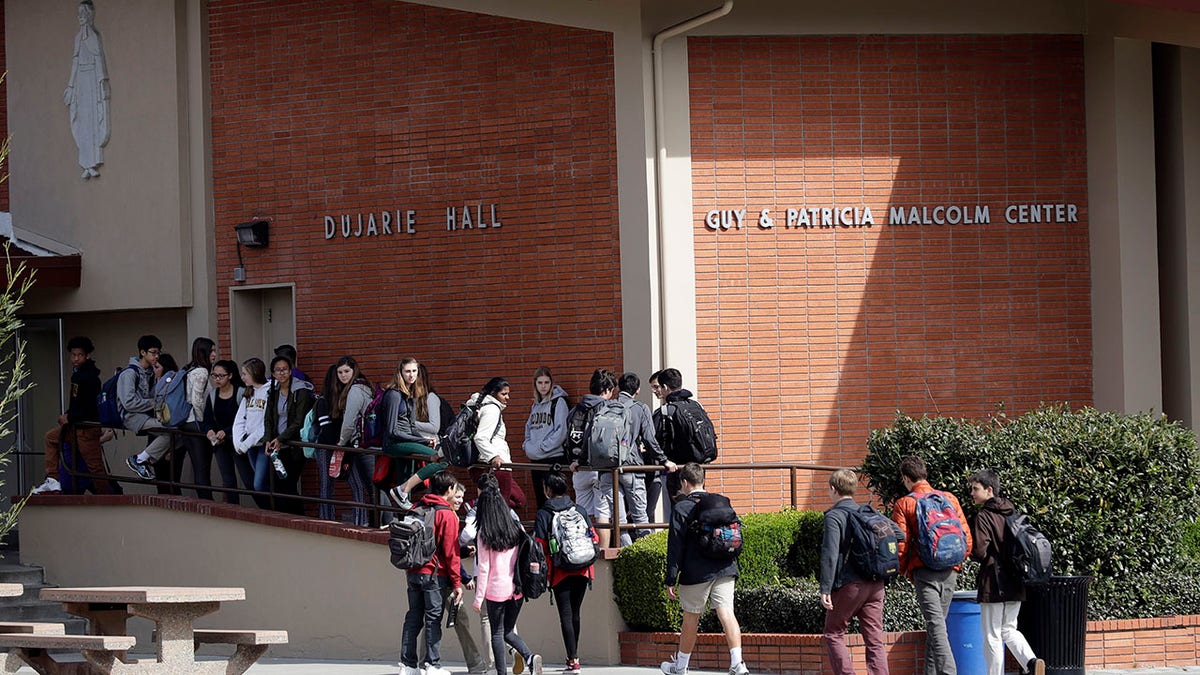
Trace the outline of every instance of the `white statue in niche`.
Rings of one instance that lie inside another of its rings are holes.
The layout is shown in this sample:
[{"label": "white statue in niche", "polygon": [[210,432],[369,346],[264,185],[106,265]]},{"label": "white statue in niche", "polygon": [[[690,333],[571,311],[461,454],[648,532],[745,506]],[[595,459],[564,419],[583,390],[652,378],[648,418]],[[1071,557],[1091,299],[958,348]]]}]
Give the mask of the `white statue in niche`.
[{"label": "white statue in niche", "polygon": [[84,180],[100,176],[98,168],[103,162],[103,149],[110,139],[109,110],[109,84],[101,38],[94,25],[95,9],[92,0],[82,0],[78,7],[79,31],[75,37],[73,58],[69,81],[64,94],[64,101],[69,109],[72,134],[78,147],[79,164],[83,170],[81,176]]}]

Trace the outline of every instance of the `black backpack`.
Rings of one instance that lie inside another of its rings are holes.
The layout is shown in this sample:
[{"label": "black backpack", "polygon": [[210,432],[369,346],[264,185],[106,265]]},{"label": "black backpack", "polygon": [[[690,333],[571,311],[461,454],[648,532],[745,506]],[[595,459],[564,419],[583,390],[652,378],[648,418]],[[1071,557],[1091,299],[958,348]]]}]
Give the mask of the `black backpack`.
[{"label": "black backpack", "polygon": [[696,537],[697,546],[703,556],[711,559],[727,561],[738,559],[742,551],[743,545],[741,522],[727,497],[716,493],[705,492],[687,496],[696,504],[690,517],[689,531],[690,535]]},{"label": "black backpack", "polygon": [[388,542],[391,564],[400,569],[410,570],[421,568],[433,559],[437,549],[434,525],[437,510],[446,510],[446,506],[418,506],[392,521],[389,526],[389,538]]},{"label": "black backpack", "polygon": [[[478,399],[474,405],[464,404],[446,428],[445,432],[440,435],[439,444],[446,458],[452,465],[460,467],[470,467],[476,462],[477,452],[474,441],[478,425],[479,410],[483,403]],[[493,435],[499,431],[499,424]]]},{"label": "black backpack", "polygon": [[543,547],[529,536],[525,536],[521,542],[518,554],[517,573],[514,580],[519,587],[518,590],[526,601],[535,600],[545,593],[548,587],[548,566]]},{"label": "black backpack", "polygon": [[570,410],[566,421],[567,433],[563,446],[563,451],[565,462],[569,463],[576,460],[586,461],[586,448],[588,437],[588,430],[596,411],[599,406],[585,407],[582,402]]},{"label": "black backpack", "polygon": [[444,434],[455,418],[455,414],[451,405],[445,398],[435,393],[439,402],[439,434]]},{"label": "black backpack", "polygon": [[899,574],[898,536],[897,527],[893,521],[874,510],[870,505],[862,505],[856,510],[848,511],[846,520],[847,542],[846,559],[852,563],[860,576],[869,581],[890,581]]},{"label": "black backpack", "polygon": [[1025,584],[1039,584],[1048,581],[1052,574],[1052,552],[1050,543],[1043,533],[1036,529],[1025,514],[1015,513],[1005,517],[1005,525],[1007,532],[1006,541],[1011,562],[1021,576]]},{"label": "black backpack", "polygon": [[668,402],[661,406],[668,436],[666,447],[670,449],[667,457],[678,463],[695,462],[703,464],[713,462],[718,457],[717,438],[714,426],[703,407],[692,399],[688,398]]}]

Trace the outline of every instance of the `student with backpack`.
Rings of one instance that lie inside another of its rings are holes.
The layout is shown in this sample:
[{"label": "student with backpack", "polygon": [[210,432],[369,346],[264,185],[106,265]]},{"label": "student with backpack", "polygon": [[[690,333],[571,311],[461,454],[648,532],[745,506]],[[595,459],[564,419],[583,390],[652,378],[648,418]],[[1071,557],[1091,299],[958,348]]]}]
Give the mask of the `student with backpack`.
[{"label": "student with backpack", "polygon": [[530,675],[542,675],[542,657],[533,653],[515,630],[526,590],[518,573],[521,552],[529,537],[513,519],[508,501],[501,491],[498,480],[484,479],[476,506],[477,547],[476,568],[476,589],[473,607],[479,613],[486,598],[488,619],[492,630],[491,640],[497,675],[507,675],[508,670],[505,662],[506,644],[512,646],[529,666]]},{"label": "student with backpack", "polygon": [[[621,463],[626,466],[645,465],[665,465],[669,474],[675,472],[678,467],[676,463],[666,458],[657,441],[651,413],[647,405],[635,399],[640,391],[640,379],[635,373],[625,372],[618,380],[619,395],[617,399],[628,412],[633,441],[629,455]],[[629,514],[629,521],[635,524],[645,524],[649,522],[654,503],[648,501],[645,480],[640,473],[623,473],[620,478],[621,491]],[[611,501],[612,485],[612,474],[604,471],[600,477],[599,486],[603,498]],[[649,529],[634,530],[634,539],[651,534]]]},{"label": "student with backpack", "polygon": [[[57,424],[44,435],[45,481],[33,490],[33,494],[61,492],[64,486],[59,482],[60,472],[61,445],[64,439],[73,444],[71,461],[62,463],[76,470],[80,467],[81,458],[88,474],[107,475],[103,452],[103,434],[112,432],[96,427],[77,427],[78,422],[99,422],[98,401],[102,387],[99,369],[91,358],[94,346],[89,337],[75,336],[67,342],[68,356],[72,369],[68,407],[57,419]],[[110,480],[92,480],[92,489],[98,494],[114,493]]]},{"label": "student with backpack", "polygon": [[163,428],[163,424],[155,418],[156,404],[152,391],[151,382],[154,366],[158,363],[162,350],[162,342],[155,335],[143,335],[137,342],[138,356],[130,358],[129,365],[118,376],[115,393],[119,410],[125,428],[139,435],[150,434],[151,440],[143,451],[127,458],[126,463],[136,477],[146,480],[155,480],[154,463],[163,458],[171,447],[171,440],[168,434],[153,433]]},{"label": "student with backpack", "polygon": [[[535,463],[559,463],[563,457],[563,445],[567,435],[566,422],[570,407],[567,401],[567,393],[554,382],[552,373],[548,367],[539,365],[534,374],[535,399],[525,429],[523,449],[528,460]],[[539,509],[545,505],[544,479],[550,472],[535,470],[531,472],[534,495]]]},{"label": "student with backpack", "polygon": [[[680,465],[690,462],[703,464],[713,462],[717,457],[718,451],[714,426],[703,406],[693,399],[692,392],[682,388],[682,375],[678,369],[668,368],[657,373],[659,388],[658,394],[664,403],[655,414],[655,427],[659,444],[668,459]],[[666,477],[666,506],[679,494],[681,487],[677,474],[668,473]]]},{"label": "student with backpack", "polygon": [[[264,425],[264,445],[262,453],[255,457],[255,489],[261,491],[271,489],[271,472],[274,472],[275,495],[298,495],[298,487],[304,460],[301,447],[295,445],[300,439],[300,432],[307,414],[312,406],[313,386],[307,381],[294,379],[292,375],[293,364],[286,356],[277,356],[272,359],[271,368],[274,381],[268,393]],[[304,515],[304,504],[300,500],[275,497],[276,510],[297,515]]]},{"label": "student with backpack", "polygon": [[[341,430],[341,420],[332,417],[332,402],[338,381],[337,370],[339,364],[333,363],[327,368],[323,381],[322,393],[314,397],[313,407],[307,416],[302,435],[306,441],[310,438],[320,445],[337,445]],[[306,456],[310,454],[317,468],[316,477],[319,499],[334,499],[335,477],[330,475],[329,469],[334,452],[326,448],[312,447],[310,452],[306,450]],[[333,504],[318,503],[318,517],[323,520],[336,521],[336,510]]]},{"label": "student with backpack", "polygon": [[[252,468],[252,476],[248,487],[254,490],[253,500],[260,509],[269,509],[271,503],[268,497],[261,492],[259,477],[258,459],[264,455],[263,450],[265,430],[265,414],[271,386],[266,376],[267,366],[260,358],[250,358],[243,362],[240,372],[245,385],[233,426],[233,440],[235,452],[245,457]],[[267,479],[264,470],[263,479]]]},{"label": "student with backpack", "polygon": [[[822,605],[827,609],[823,638],[826,644],[830,668],[835,675],[852,675],[856,672],[844,638],[851,618],[857,617],[866,648],[867,671],[871,675],[888,675],[889,670],[883,632],[884,586],[889,575],[894,576],[898,570],[897,538],[894,524],[868,506],[860,507],[854,499],[859,477],[851,469],[839,469],[829,477],[829,488],[833,506],[825,512],[819,581]],[[866,569],[856,549],[867,543],[863,540],[880,532],[861,532],[877,523],[882,526],[884,536],[890,535],[891,564],[883,570]]]},{"label": "student with backpack", "polygon": [[[235,451],[233,441],[233,429],[244,392],[244,387],[235,362],[228,360],[218,360],[213,364],[209,378],[212,384],[205,399],[203,410],[203,430],[217,464],[223,488],[236,489],[239,473],[245,489],[253,489],[253,468],[245,455]],[[240,503],[239,495],[234,492],[224,492],[225,503],[236,504]]]},{"label": "student with backpack", "polygon": [[[443,600],[448,588],[450,604],[457,605],[461,602],[463,592],[458,541],[459,533],[459,521],[453,510],[450,501],[460,483],[450,472],[442,471],[431,477],[428,492],[418,503],[413,515],[424,518],[432,510],[432,555],[427,561],[407,567],[407,588],[408,608],[403,622],[401,656],[401,675],[449,675],[449,671],[440,665],[441,623],[445,607]],[[417,648],[418,635],[425,630],[427,648],[423,659],[419,660]]]},{"label": "student with backpack", "polygon": [[1025,597],[1025,586],[1021,572],[1013,562],[1012,545],[1006,521],[1017,513],[1011,501],[999,496],[1000,482],[996,472],[985,470],[974,474],[967,480],[972,500],[979,508],[972,527],[973,539],[971,558],[980,563],[976,584],[984,646],[983,650],[988,675],[1004,675],[1004,648],[1006,644],[1024,673],[1031,675],[1045,675],[1045,663],[1035,655],[1026,639],[1017,627],[1021,604]]},{"label": "student with backpack", "polygon": [[928,480],[925,462],[917,456],[908,456],[901,461],[899,469],[901,479],[909,494],[896,500],[892,516],[904,536],[899,540],[900,572],[909,578],[915,586],[917,600],[926,622],[925,675],[956,675],[957,669],[946,628],[945,622],[957,583],[957,573],[972,547],[971,530],[957,498],[951,493],[934,490]]},{"label": "student with backpack", "polygon": [[605,499],[600,488],[599,472],[590,469],[591,464],[589,434],[595,415],[616,396],[617,382],[616,375],[605,369],[595,369],[589,381],[589,391],[569,413],[567,420],[566,458],[571,461],[572,480],[577,503],[593,520],[598,532],[601,548],[608,548],[611,544],[611,531],[612,503],[611,496]]},{"label": "student with backpack", "polygon": [[[153,374],[151,380],[151,393],[155,400],[155,418],[166,426],[171,426],[162,419],[169,415],[167,398],[186,400],[186,377],[181,376],[176,380],[180,370],[174,358],[170,353],[162,352],[153,367]],[[153,464],[155,476],[178,483],[182,478],[183,462],[187,448],[182,437],[176,437],[171,451]],[[181,488],[175,485],[161,484],[157,486],[157,494],[182,495]]]},{"label": "student with backpack", "polygon": [[[355,359],[349,356],[342,356],[335,364],[335,378],[328,394],[330,420],[337,420],[338,434],[335,445],[342,447],[359,447],[362,442],[363,416],[374,397],[374,389],[371,383],[361,372]],[[318,471],[334,478],[344,476],[348,482],[354,502],[367,503],[376,459],[373,454],[334,450],[327,465],[318,466]],[[365,507],[354,507],[352,515],[354,524],[363,527],[369,526],[369,510]]]},{"label": "student with backpack", "polygon": [[682,490],[681,498],[675,503],[670,522],[665,581],[671,599],[678,597],[683,613],[683,621],[678,649],[674,658],[661,664],[664,675],[687,675],[692,650],[695,646],[699,621],[707,605],[714,610],[722,626],[730,652],[729,675],[748,675],[749,671],[742,658],[740,627],[733,610],[734,591],[738,568],[736,557],[718,556],[714,549],[706,545],[704,523],[709,520],[714,524],[736,518],[726,497],[704,491],[705,471],[699,463],[689,462],[677,472]]},{"label": "student with backpack", "polygon": [[[477,392],[472,395],[465,405],[477,410],[477,422],[474,444],[477,451],[476,463],[489,466],[509,507],[518,512],[525,505],[526,497],[523,491],[513,478],[512,469],[501,466],[512,463],[511,453],[506,439],[506,428],[502,415],[503,410],[507,407],[510,396],[510,386],[506,379],[494,376]],[[471,479],[478,481],[486,470],[477,466],[470,469]]]},{"label": "student with backpack", "polygon": [[389,462],[398,462],[399,469],[392,472],[398,484],[387,491],[388,499],[403,509],[412,505],[408,494],[418,482],[426,477],[446,468],[446,464],[427,464],[424,476],[417,481],[412,480],[422,468],[420,461],[408,459],[390,459],[407,456],[435,457],[438,451],[438,434],[441,428],[441,400],[428,386],[427,372],[414,357],[405,357],[400,362],[385,391],[383,404],[384,418],[388,422],[382,449],[390,455]]},{"label": "student with backpack", "polygon": [[[177,449],[181,449],[188,455],[193,471],[193,482],[199,486],[211,486],[211,476],[214,447],[207,439],[200,435],[204,433],[204,414],[207,396],[210,389],[210,372],[219,355],[215,342],[207,337],[194,338],[191,348],[191,359],[177,375],[184,378],[185,396],[190,408],[186,421],[180,428],[189,433],[181,436]],[[199,487],[195,490],[198,498],[213,501],[213,491]],[[182,458],[177,450],[174,471],[179,477],[172,476],[178,482],[182,476]]]},{"label": "student with backpack", "polygon": [[577,648],[579,639],[582,602],[594,576],[594,562],[599,554],[598,537],[585,511],[573,502],[567,494],[567,479],[561,472],[548,472],[542,483],[546,501],[536,514],[534,535],[537,541],[543,548],[549,565],[548,577],[553,599],[558,609],[561,629],[566,655],[566,671],[576,673],[581,671]]}]

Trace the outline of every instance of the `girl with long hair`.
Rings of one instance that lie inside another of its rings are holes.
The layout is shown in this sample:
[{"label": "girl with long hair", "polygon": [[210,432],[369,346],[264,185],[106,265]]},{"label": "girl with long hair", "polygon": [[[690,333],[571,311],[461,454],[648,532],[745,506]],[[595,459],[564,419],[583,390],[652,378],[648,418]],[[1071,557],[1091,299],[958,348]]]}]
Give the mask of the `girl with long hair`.
[{"label": "girl with long hair", "polygon": [[523,600],[516,578],[520,546],[527,536],[513,516],[505,498],[501,493],[497,481],[485,477],[476,506],[477,549],[474,609],[479,613],[486,599],[487,615],[491,628],[491,637],[497,675],[507,675],[508,670],[505,662],[506,644],[518,652],[529,666],[531,675],[542,675],[542,656],[534,654],[515,630]]},{"label": "girl with long hair", "polygon": [[[247,487],[257,491],[257,478],[254,468],[256,458],[263,453],[263,438],[265,434],[265,415],[270,387],[266,373],[266,365],[260,358],[250,358],[243,362],[241,376],[246,385],[235,418],[233,429],[233,443],[235,452],[244,457],[251,467],[250,481]],[[269,508],[270,501],[267,497],[256,492],[253,496],[255,503],[262,509]]]},{"label": "girl with long hair", "polygon": [[[331,416],[333,394],[337,384],[337,373],[338,363],[328,366],[323,382],[322,394],[315,398],[313,412],[318,428],[316,442],[322,445],[337,445],[341,427],[340,422]],[[312,453],[317,467],[316,476],[318,484],[318,496],[322,499],[332,500],[334,496],[334,487],[335,477],[331,475],[328,469],[331,465],[333,451],[325,448],[315,447]],[[322,503],[318,505],[318,517],[323,520],[336,520],[336,510],[333,504]]]},{"label": "girl with long hair", "polygon": [[[417,456],[424,458],[436,457],[440,422],[440,400],[429,390],[427,376],[423,378],[420,365],[414,357],[406,357],[400,361],[394,374],[386,389],[383,401],[384,419],[390,422],[384,440],[384,451],[392,457]],[[412,505],[408,494],[410,477],[417,474],[418,464],[426,460],[401,460],[398,482],[402,485],[387,491],[389,498],[394,504],[403,508],[408,508]],[[433,463],[421,469],[431,475],[445,466],[433,470]]]},{"label": "girl with long hair", "polygon": [[[181,480],[184,456],[187,450],[185,443],[177,438],[173,449],[163,454],[161,458],[153,464],[154,475],[164,480],[168,477],[177,483]],[[153,374],[150,385],[150,391],[153,392],[158,383],[166,378],[173,377],[180,369],[172,354],[162,352],[158,360],[153,366]],[[157,494],[182,495],[181,489],[175,486],[161,484],[156,487]]]},{"label": "girl with long hair", "polygon": [[[245,489],[253,489],[253,470],[246,456],[236,452],[233,443],[233,428],[243,395],[244,387],[235,362],[228,360],[218,360],[213,364],[209,378],[212,384],[206,397],[203,415],[203,429],[218,467],[223,487],[237,489],[237,475],[240,473]],[[240,503],[239,494],[232,492],[225,492],[226,503],[236,504]]]},{"label": "girl with long hair", "polygon": [[[205,431],[203,424],[206,401],[210,383],[210,371],[218,355],[215,342],[207,337],[198,337],[193,340],[191,348],[191,360],[183,367],[186,373],[185,396],[192,409],[182,429],[192,434],[183,435],[177,449],[173,478],[177,482],[182,475],[182,465],[179,450],[183,450],[190,458],[193,471],[193,483],[199,486],[211,486],[211,474],[214,446],[200,434]],[[213,491],[197,487],[196,492],[200,499],[213,500]]]},{"label": "girl with long hair", "polygon": [[[507,380],[501,377],[493,377],[467,401],[466,405],[478,408],[478,422],[474,442],[478,452],[477,463],[489,465],[508,504],[513,509],[519,511],[525,504],[525,493],[514,481],[511,468],[502,468],[502,464],[512,464],[511,454],[506,438],[506,429],[502,415],[503,408],[507,407],[510,396],[510,386]],[[477,482],[485,470],[475,467],[470,470],[471,478]]]},{"label": "girl with long hair", "polygon": [[[308,412],[311,408],[313,387],[309,382],[292,378],[293,362],[284,355],[272,358],[271,367],[274,383],[268,393],[264,425],[264,444],[262,452],[251,458],[255,466],[255,490],[266,491],[271,488],[271,472],[275,472],[274,493],[286,495],[298,495],[298,486],[304,459],[301,448],[293,444],[300,440],[300,431]],[[300,500],[275,497],[277,510],[297,515],[304,515],[304,505]]]},{"label": "girl with long hair", "polygon": [[[355,359],[349,356],[343,356],[335,364],[335,377],[328,395],[331,420],[337,420],[338,436],[335,446],[359,448],[363,427],[359,422],[360,418],[373,398],[374,390],[370,382],[361,372]],[[318,469],[335,478],[346,473],[353,501],[366,503],[376,460],[374,454],[340,451],[333,451],[328,464]],[[353,512],[354,524],[364,527],[369,526],[369,510],[365,507],[354,507]]]},{"label": "girl with long hair", "polygon": [[[535,370],[533,379],[535,398],[525,429],[523,449],[529,461],[537,463],[559,463],[563,456],[563,445],[567,435],[566,421],[570,408],[566,400],[567,393],[555,383],[549,367],[541,366]],[[534,470],[531,475],[536,502],[539,509],[545,504],[544,483],[548,471]]]}]

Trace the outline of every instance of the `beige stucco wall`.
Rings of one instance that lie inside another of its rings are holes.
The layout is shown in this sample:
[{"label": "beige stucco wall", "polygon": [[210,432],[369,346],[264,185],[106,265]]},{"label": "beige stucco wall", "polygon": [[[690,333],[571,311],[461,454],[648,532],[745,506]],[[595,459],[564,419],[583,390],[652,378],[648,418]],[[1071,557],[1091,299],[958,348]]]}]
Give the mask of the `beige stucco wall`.
[{"label": "beige stucco wall", "polygon": [[193,236],[188,188],[190,136],[188,126],[186,1],[138,0],[99,4],[95,23],[103,42],[111,87],[110,114],[111,136],[98,179],[82,181],[63,94],[70,70],[74,37],[78,29],[77,0],[11,0],[5,3],[9,130],[12,135],[10,194],[14,224],[67,244],[83,251],[83,283],[77,291],[39,290],[30,297],[29,310],[36,314],[188,306],[191,302],[193,279]]},{"label": "beige stucco wall", "polygon": [[[86,507],[26,506],[20,517],[21,562],[45,566],[48,581],[61,586],[142,585],[244,586],[247,601],[225,603],[219,612],[198,622],[201,627],[283,629],[289,631],[289,645],[270,649],[271,656],[375,660],[395,663],[398,658],[401,626],[406,609],[405,576],[389,564],[386,546],[150,507]],[[600,561],[594,585],[584,602],[584,626],[579,647],[580,659],[589,664],[618,664],[617,632],[624,628],[611,597],[611,564]],[[518,626],[526,642],[550,664],[565,662],[556,609],[547,597],[523,606]],[[450,661],[462,661],[460,646],[451,629],[443,641],[443,657]],[[135,627],[141,646],[148,644],[149,626],[139,621]]]}]

